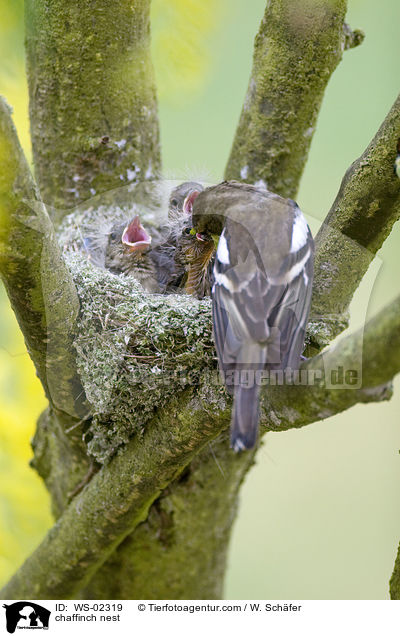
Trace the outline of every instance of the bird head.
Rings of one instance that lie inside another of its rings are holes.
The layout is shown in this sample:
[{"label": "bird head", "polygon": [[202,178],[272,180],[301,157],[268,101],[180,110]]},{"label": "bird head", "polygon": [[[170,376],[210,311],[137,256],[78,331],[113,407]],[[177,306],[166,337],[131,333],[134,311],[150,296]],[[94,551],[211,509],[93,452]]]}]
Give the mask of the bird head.
[{"label": "bird head", "polygon": [[209,260],[213,254],[215,247],[213,237],[206,232],[199,233],[188,223],[182,232],[181,238],[178,242],[178,247],[185,255],[185,261],[188,263],[192,263],[198,261],[206,267]]},{"label": "bird head", "polygon": [[127,270],[137,261],[141,260],[151,248],[151,237],[141,224],[139,216],[135,216],[128,224],[121,224],[113,226],[108,235],[108,239],[105,254],[105,266],[112,271],[118,272]]},{"label": "bird head", "polygon": [[196,232],[200,234],[205,233],[211,235],[217,244],[218,238],[222,231],[225,220],[225,208],[224,203],[218,191],[218,186],[213,186],[202,191],[192,202],[191,208],[192,216],[192,222]]},{"label": "bird head", "polygon": [[184,182],[172,190],[170,195],[169,202],[168,216],[171,220],[183,214],[191,214],[191,209],[189,209],[191,195],[194,195],[194,199],[203,189],[203,187],[200,183],[194,182]]}]

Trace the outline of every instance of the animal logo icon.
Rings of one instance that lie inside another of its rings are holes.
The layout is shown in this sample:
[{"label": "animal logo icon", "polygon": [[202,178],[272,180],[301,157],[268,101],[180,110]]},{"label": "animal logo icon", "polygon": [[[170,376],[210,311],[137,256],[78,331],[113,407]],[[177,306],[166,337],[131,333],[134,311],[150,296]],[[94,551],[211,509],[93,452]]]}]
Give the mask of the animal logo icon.
[{"label": "animal logo icon", "polygon": [[17,628],[28,629],[48,629],[49,621],[51,612],[47,609],[37,604],[30,601],[19,601],[12,604],[4,604],[3,606],[6,612],[6,628],[9,633],[13,634]]}]

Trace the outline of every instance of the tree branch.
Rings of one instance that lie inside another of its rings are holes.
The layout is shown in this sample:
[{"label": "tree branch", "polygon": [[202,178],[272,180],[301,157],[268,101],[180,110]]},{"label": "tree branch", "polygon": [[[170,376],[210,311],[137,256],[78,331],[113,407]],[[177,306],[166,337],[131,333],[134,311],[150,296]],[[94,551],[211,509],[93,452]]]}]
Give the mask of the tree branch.
[{"label": "tree branch", "polygon": [[112,188],[155,177],[160,169],[160,151],[156,94],[150,52],[150,0],[121,0],[117,3],[106,0],[97,0],[89,6],[67,0],[25,0],[27,65],[30,99],[30,115],[35,171],[43,200],[55,208],[64,209]]},{"label": "tree branch", "polygon": [[400,543],[397,554],[397,555],[393,572],[390,581],[390,598],[393,600],[400,600]]},{"label": "tree branch", "polygon": [[392,170],[397,152],[397,143],[400,127],[400,96],[399,96],[373,139],[362,155],[350,166],[343,179],[339,192],[316,238],[315,275],[310,323],[309,327],[313,341],[317,348],[323,347],[347,326],[347,309],[355,291],[375,255],[391,231],[394,224],[400,217],[400,182]]},{"label": "tree branch", "polygon": [[128,534],[142,521],[146,519],[149,507],[160,493],[183,469],[208,441],[216,436],[228,423],[228,412],[221,416],[220,410],[211,406],[209,402],[195,397],[191,390],[182,397],[173,401],[154,418],[144,437],[136,436],[106,465],[93,478],[81,494],[75,498],[35,552],[29,558],[0,593],[1,598],[20,598],[34,594],[35,598],[73,598]]},{"label": "tree branch", "polygon": [[75,357],[73,353],[72,345],[79,306],[79,301],[74,284],[60,253],[51,222],[40,199],[18,140],[9,109],[4,100],[0,100],[0,272],[13,308],[24,336],[25,342],[47,396],[55,408],[78,417],[82,414],[82,400],[77,397],[83,390],[77,374]]},{"label": "tree branch", "polygon": [[[195,390],[189,389],[178,399],[170,400],[168,407],[159,410],[147,426],[144,436],[136,435],[93,478],[80,495],[75,498],[42,543],[1,592],[3,598],[21,598],[34,591],[36,598],[71,598],[85,585],[128,534],[146,517],[150,506],[168,484],[173,481],[207,443],[228,426],[230,415],[229,400],[208,380]],[[304,366],[305,371],[326,372],[339,365],[352,370],[359,357],[359,350],[363,347],[363,382],[361,388],[340,390],[313,385],[305,387],[268,387],[264,392],[264,423],[269,429],[282,430],[301,426],[331,416],[359,402],[378,401],[389,398],[390,392],[386,384],[400,369],[400,297],[367,324],[364,334],[361,330],[349,336],[323,354],[308,361]],[[73,536],[69,530],[74,527]]]},{"label": "tree branch", "polygon": [[[321,376],[323,383],[316,382],[313,386],[287,386],[283,392],[278,386],[270,386],[266,392],[266,411],[270,421],[266,427],[282,430],[301,427],[315,421],[327,418],[345,410],[356,404],[383,400],[391,398],[391,389],[388,385],[394,376],[400,372],[400,296],[381,311],[362,328],[344,338],[324,352],[306,362],[302,367],[303,371],[316,373],[316,380]],[[344,376],[348,372],[349,383],[344,382],[331,386],[332,373],[342,367]],[[355,385],[350,383],[356,379]]]},{"label": "tree branch", "polygon": [[345,40],[344,41],[344,46],[345,50],[350,50],[348,49],[354,48],[360,45],[365,39],[365,35],[363,31],[359,29],[352,30],[350,26],[346,23],[344,23],[343,28]]},{"label": "tree branch", "polygon": [[208,443],[185,469],[180,477],[170,484],[150,508],[148,518],[135,529],[121,544],[95,575],[83,592],[83,597],[97,599],[223,599],[223,587],[230,533],[237,510],[239,489],[246,473],[254,461],[255,451],[235,455],[229,447],[229,431],[224,431],[218,438]]},{"label": "tree branch", "polygon": [[349,33],[343,29],[346,9],[346,0],[323,0],[297,3],[290,0],[270,0],[267,5],[255,43],[252,74],[232,149],[225,173],[225,179],[235,179],[253,183],[263,180],[268,189],[286,197],[295,198],[308,153],[325,89],[331,75],[341,59],[343,50],[349,43]]}]

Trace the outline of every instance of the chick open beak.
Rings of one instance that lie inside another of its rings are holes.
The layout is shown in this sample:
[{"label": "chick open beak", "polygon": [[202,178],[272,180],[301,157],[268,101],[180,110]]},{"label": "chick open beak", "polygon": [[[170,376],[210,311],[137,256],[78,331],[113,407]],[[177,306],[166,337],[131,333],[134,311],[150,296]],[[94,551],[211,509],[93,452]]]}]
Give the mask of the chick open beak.
[{"label": "chick open beak", "polygon": [[141,224],[138,214],[127,226],[124,230],[122,236],[122,243],[132,252],[140,252],[146,250],[150,245],[152,239]]}]

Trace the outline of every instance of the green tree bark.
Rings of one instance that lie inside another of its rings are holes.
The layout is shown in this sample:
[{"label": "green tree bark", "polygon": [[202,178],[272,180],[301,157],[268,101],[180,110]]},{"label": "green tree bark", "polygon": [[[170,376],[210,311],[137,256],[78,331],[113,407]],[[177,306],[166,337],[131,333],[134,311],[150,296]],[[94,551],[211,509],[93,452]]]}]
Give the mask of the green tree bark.
[{"label": "green tree bark", "polygon": [[353,295],[374,257],[400,217],[400,194],[399,179],[394,173],[393,167],[396,156],[400,125],[400,95],[399,95],[377,133],[361,156],[351,165],[343,178],[338,194],[316,238],[315,280],[310,327],[313,332],[313,343],[319,350],[347,326],[347,311]]},{"label": "green tree bark", "polygon": [[33,361],[47,397],[55,408],[74,417],[80,417],[84,411],[83,400],[78,397],[82,392],[82,386],[76,370],[75,356],[72,351],[76,318],[79,310],[79,299],[71,276],[61,255],[50,219],[40,197],[17,137],[9,108],[4,100],[0,100],[0,272],[14,311],[24,336],[28,351]]},{"label": "green tree bark", "polygon": [[26,42],[31,128],[35,173],[44,203],[63,210],[107,190],[158,176],[160,168],[160,150],[156,95],[150,51],[150,0],[120,0],[117,4],[111,0],[82,1],[72,0],[26,0]]},{"label": "green tree bark", "polygon": [[400,545],[399,545],[393,573],[390,581],[390,596],[392,600],[400,600]]},{"label": "green tree bark", "polygon": [[248,89],[230,156],[225,171],[225,178],[264,184],[268,189],[285,197],[295,198],[315,129],[318,114],[329,78],[341,59],[344,49],[358,45],[364,37],[359,31],[354,33],[344,23],[347,4],[346,0],[276,0],[268,3],[255,42],[253,66]]},{"label": "green tree bark", "polygon": [[231,528],[237,512],[238,492],[243,478],[253,461],[254,453],[237,456],[231,452],[227,433],[223,433],[214,441],[207,444],[176,481],[170,484],[150,509],[147,519],[136,528],[135,532],[124,540],[83,592],[83,598],[178,599],[223,599],[223,586]]}]

